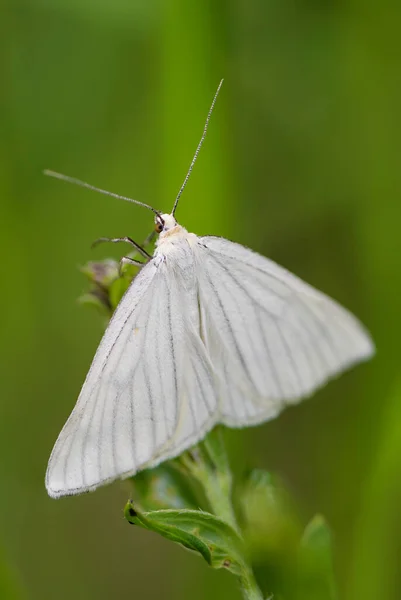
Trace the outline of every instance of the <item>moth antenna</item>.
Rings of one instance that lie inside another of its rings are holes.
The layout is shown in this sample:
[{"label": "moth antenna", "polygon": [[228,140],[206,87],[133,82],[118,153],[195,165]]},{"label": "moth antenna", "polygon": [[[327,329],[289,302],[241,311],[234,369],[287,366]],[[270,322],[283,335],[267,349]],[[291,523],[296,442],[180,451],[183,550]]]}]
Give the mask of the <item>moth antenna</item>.
[{"label": "moth antenna", "polygon": [[51,170],[45,169],[43,172],[45,175],[59,179],[63,181],[77,185],[115,198],[120,199],[137,204],[150,210],[157,215],[161,213],[149,205],[131,198],[127,197],[96,187],[92,185],[75,178],[58,173]]},{"label": "moth antenna", "polygon": [[209,123],[210,119],[212,113],[219,93],[224,80],[225,79],[221,79],[215,94],[207,116],[201,138],[194,155],[186,176],[182,185],[175,200],[171,215],[174,216],[179,200],[186,185],[188,181],[197,158],[206,136]]}]

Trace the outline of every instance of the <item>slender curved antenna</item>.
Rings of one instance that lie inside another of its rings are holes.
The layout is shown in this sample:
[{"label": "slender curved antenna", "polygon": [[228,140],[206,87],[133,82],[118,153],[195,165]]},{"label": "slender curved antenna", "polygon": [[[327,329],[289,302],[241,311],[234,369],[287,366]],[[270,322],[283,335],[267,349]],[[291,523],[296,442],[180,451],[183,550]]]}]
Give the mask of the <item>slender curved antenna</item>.
[{"label": "slender curved antenna", "polygon": [[177,208],[178,202],[187,183],[203,143],[206,136],[207,131],[210,119],[212,113],[219,93],[224,80],[223,78],[219,84],[217,90],[215,94],[210,108],[206,119],[202,136],[198,145],[191,163],[184,181],[179,191],[177,196],[172,210],[171,215],[174,216],[176,208]]},{"label": "slender curved antenna", "polygon": [[55,172],[47,169],[42,172],[46,175],[53,177],[94,191],[110,196],[127,201],[131,202],[149,209],[157,215],[161,213],[149,205],[145,203],[111,192],[96,187],[89,184],[78,179]]}]

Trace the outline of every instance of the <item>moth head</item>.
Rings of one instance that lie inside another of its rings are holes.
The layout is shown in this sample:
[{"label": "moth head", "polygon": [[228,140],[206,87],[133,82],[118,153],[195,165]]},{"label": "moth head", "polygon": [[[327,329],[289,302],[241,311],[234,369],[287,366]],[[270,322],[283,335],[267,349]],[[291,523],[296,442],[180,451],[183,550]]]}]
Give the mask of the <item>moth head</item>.
[{"label": "moth head", "polygon": [[159,233],[166,232],[170,230],[178,224],[174,217],[170,214],[157,214],[155,218],[155,230]]}]

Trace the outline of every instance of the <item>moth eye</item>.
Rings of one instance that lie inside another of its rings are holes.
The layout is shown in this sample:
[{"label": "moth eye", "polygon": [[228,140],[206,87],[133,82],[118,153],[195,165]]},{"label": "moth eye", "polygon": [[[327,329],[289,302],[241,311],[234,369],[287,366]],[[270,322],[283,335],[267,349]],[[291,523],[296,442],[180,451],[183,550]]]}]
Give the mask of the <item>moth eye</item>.
[{"label": "moth eye", "polygon": [[163,224],[159,221],[157,221],[155,225],[155,228],[156,232],[161,233],[163,229]]}]

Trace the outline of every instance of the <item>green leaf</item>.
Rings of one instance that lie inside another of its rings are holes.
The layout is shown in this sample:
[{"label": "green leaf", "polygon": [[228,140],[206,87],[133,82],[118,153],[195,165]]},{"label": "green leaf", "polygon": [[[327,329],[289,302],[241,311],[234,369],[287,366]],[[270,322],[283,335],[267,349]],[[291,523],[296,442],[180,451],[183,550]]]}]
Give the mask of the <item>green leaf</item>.
[{"label": "green leaf", "polygon": [[255,469],[249,475],[239,494],[243,528],[245,537],[249,546],[250,552],[255,558],[265,560],[271,557],[284,557],[295,552],[298,546],[301,529],[298,517],[289,496],[279,480],[266,471]]},{"label": "green leaf", "polygon": [[124,276],[122,276],[112,282],[109,288],[109,297],[111,306],[114,311],[126,291],[131,283],[132,279]]},{"label": "green leaf", "polygon": [[124,511],[126,519],[131,523],[155,532],[201,555],[211,567],[217,569],[224,568],[239,576],[247,572],[247,566],[244,558],[244,546],[242,540],[235,530],[223,520],[209,513],[189,509],[177,510],[172,509],[147,512],[141,512],[129,501],[126,506]]},{"label": "green leaf", "polygon": [[256,469],[251,471],[243,485],[239,488],[238,495],[242,529],[247,546],[248,552],[252,559],[255,574],[262,588],[265,592],[273,593],[275,599],[293,600],[293,595],[297,580],[298,571],[297,554],[302,530],[299,520],[290,497],[278,478],[263,470]]},{"label": "green leaf", "polygon": [[106,259],[102,261],[90,261],[80,268],[81,272],[84,273],[91,283],[90,290],[79,298],[79,302],[82,304],[96,307],[104,314],[111,316],[131,282],[138,268],[130,265],[124,266],[122,275],[121,275],[118,262],[113,259]]},{"label": "green leaf", "polygon": [[111,307],[110,307],[107,294],[103,291],[99,289],[100,290],[93,289],[93,290],[82,295],[78,299],[79,303],[85,306],[93,307],[99,311],[102,315],[110,317]]},{"label": "green leaf", "polygon": [[155,510],[169,508],[195,508],[197,504],[187,480],[169,463],[164,463],[158,467],[140,472],[132,479],[134,490],[134,497],[138,504],[146,510]]},{"label": "green leaf", "polygon": [[333,567],[332,550],[332,539],[331,532],[324,518],[317,514],[309,523],[306,528],[302,537],[299,550],[299,583],[298,587],[299,593],[296,597],[300,600],[335,600],[336,596]]}]

